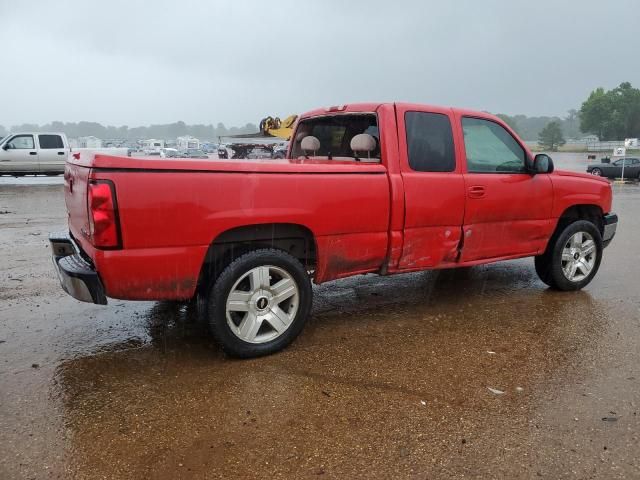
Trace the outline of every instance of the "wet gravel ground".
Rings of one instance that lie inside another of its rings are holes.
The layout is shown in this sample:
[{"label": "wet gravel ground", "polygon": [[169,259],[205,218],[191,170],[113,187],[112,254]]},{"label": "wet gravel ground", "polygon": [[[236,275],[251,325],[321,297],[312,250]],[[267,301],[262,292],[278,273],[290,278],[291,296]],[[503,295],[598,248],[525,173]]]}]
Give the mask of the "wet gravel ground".
[{"label": "wet gravel ground", "polygon": [[61,185],[11,185],[6,180],[0,188],[0,479],[26,478],[536,478],[640,478],[640,311],[638,261],[640,186],[615,185],[614,206],[621,222],[617,237],[606,251],[599,274],[584,291],[573,293],[550,292],[537,278],[530,259],[461,270],[419,273],[392,277],[363,276],[315,287],[314,314],[302,335],[283,353],[247,362],[225,358],[185,304],[111,301],[107,307],[79,303],[61,291],[51,263],[47,234],[66,223]]}]

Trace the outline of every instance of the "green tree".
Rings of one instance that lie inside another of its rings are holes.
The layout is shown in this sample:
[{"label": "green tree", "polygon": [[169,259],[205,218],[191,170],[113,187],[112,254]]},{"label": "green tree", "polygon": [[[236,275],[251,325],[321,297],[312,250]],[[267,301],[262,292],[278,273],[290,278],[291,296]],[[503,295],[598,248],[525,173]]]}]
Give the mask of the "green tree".
[{"label": "green tree", "polygon": [[580,137],[580,115],[578,111],[574,109],[569,109],[566,116],[561,123],[561,126],[565,136],[569,138],[576,139]]},{"label": "green tree", "polygon": [[602,140],[621,140],[627,138],[640,136],[640,90],[632,87],[629,82],[624,82],[614,89],[607,91],[600,87],[593,91],[582,105],[580,112],[580,130],[595,134]]},{"label": "green tree", "polygon": [[543,128],[538,137],[538,142],[541,147],[552,151],[556,151],[558,147],[564,145],[565,141],[563,136],[562,129],[559,122],[555,121],[551,121]]}]

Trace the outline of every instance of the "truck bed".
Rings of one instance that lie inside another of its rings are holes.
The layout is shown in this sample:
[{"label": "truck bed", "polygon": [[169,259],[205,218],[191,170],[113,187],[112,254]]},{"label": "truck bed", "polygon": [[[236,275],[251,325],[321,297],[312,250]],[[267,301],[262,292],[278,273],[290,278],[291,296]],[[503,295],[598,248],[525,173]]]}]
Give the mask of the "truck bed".
[{"label": "truck bed", "polygon": [[[314,271],[317,283],[352,274],[380,270],[387,253],[390,210],[389,185],[385,167],[380,164],[315,159],[293,160],[227,160],[155,159],[120,157],[97,154],[70,158],[65,175],[65,193],[71,235],[83,253],[95,266],[110,297],[128,299],[182,299],[192,297],[206,255],[214,241],[223,233],[250,226],[295,224],[309,231],[314,238],[319,257]],[[112,182],[116,197],[122,248],[105,250],[96,248],[91,244],[87,197],[88,184],[98,181]]]}]

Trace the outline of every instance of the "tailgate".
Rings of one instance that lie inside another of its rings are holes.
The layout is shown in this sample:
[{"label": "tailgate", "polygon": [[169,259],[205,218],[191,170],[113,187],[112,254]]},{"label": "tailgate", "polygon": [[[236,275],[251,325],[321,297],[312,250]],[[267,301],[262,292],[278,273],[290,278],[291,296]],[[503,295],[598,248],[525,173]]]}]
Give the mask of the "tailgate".
[{"label": "tailgate", "polygon": [[68,223],[69,229],[73,237],[83,248],[86,253],[88,242],[89,224],[87,200],[87,187],[91,170],[89,167],[82,166],[66,162],[65,166],[64,179],[64,187],[65,201],[68,217]]}]

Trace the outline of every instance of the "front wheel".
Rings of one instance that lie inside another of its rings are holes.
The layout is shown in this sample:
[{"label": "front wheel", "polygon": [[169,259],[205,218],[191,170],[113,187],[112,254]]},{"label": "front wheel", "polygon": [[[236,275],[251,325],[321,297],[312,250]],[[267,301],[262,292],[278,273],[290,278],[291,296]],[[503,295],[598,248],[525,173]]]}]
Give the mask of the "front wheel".
[{"label": "front wheel", "polygon": [[545,253],[535,258],[535,268],[541,280],[552,288],[565,291],[578,290],[589,284],[597,272],[601,262],[603,250],[602,238],[599,230],[593,223],[585,220],[579,220],[568,225],[552,237]]},{"label": "front wheel", "polygon": [[312,302],[312,291],[310,279],[304,267],[297,259],[285,252],[273,249],[259,249],[245,254],[234,260],[222,273],[209,292],[207,318],[212,334],[226,353],[235,357],[248,358],[270,354],[282,349],[294,340],[303,328],[309,314]]},{"label": "front wheel", "polygon": [[597,176],[602,176],[602,170],[598,168],[594,168],[591,172],[592,175]]}]

